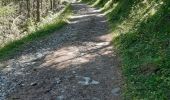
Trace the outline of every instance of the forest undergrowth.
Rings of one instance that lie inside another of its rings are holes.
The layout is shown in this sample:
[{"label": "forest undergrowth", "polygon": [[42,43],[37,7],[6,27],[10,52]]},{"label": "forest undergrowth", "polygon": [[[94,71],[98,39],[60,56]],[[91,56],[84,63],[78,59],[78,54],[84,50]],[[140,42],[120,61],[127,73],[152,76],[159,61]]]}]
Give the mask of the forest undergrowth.
[{"label": "forest undergrowth", "polygon": [[[63,7],[56,9],[52,8],[57,11],[49,11],[49,13],[44,17],[43,18],[43,14],[39,15],[40,18],[38,22],[37,19],[34,19],[34,16],[30,17],[25,19],[25,16],[23,20],[19,18],[18,20],[22,22],[26,22],[24,24],[16,25],[18,27],[22,27],[19,29],[17,28],[18,29],[14,30],[15,28],[12,28],[12,26],[9,19],[4,17],[10,16],[9,18],[15,15],[9,15],[14,13],[14,11],[11,7],[7,7],[10,5],[7,5],[3,7],[0,8],[0,18],[4,19],[2,20],[7,20],[8,22],[5,26],[4,23],[0,23],[0,28],[4,29],[4,32],[2,29],[0,32],[2,32],[0,35],[1,39],[2,38],[0,42],[1,43],[0,48],[0,60],[4,60],[19,50],[25,45],[23,44],[27,44],[35,40],[40,39],[46,36],[48,36],[65,25],[66,23],[67,25],[67,19],[68,17],[71,13],[71,5],[68,3],[67,3],[63,5]],[[10,28],[8,27],[6,26],[10,26]],[[37,16],[36,14],[35,16]],[[25,26],[22,26],[23,25]]]}]

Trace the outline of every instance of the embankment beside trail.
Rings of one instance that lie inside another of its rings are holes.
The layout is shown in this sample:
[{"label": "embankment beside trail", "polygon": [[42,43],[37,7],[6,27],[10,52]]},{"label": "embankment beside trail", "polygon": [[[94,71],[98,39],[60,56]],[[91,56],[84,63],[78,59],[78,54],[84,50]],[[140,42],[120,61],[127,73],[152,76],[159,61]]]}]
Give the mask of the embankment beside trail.
[{"label": "embankment beside trail", "polygon": [[113,42],[119,52],[122,59],[122,64],[123,64],[122,68],[125,79],[124,95],[125,99],[130,100],[169,100],[170,98],[170,59],[170,27],[169,29],[170,23],[170,0],[82,0],[82,2],[85,2],[93,6],[100,7],[103,12],[107,15],[114,35]]}]

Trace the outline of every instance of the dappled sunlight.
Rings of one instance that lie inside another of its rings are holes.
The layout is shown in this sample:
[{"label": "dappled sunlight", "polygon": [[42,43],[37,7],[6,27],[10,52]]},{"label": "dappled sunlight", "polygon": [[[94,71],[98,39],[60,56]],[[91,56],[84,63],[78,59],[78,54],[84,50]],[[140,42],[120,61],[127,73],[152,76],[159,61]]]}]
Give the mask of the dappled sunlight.
[{"label": "dappled sunlight", "polygon": [[86,19],[77,20],[73,21],[68,21],[69,24],[73,24],[80,23],[90,20],[91,19],[86,18]]},{"label": "dappled sunlight", "polygon": [[70,16],[69,19],[71,19],[67,22],[70,24],[73,24],[78,23],[85,22],[89,20],[91,20],[92,17],[102,17],[105,15],[103,14],[96,14],[95,11],[93,15],[93,13],[84,15]]},{"label": "dappled sunlight", "polygon": [[102,14],[98,15],[100,14],[90,14],[86,15],[82,15],[76,16],[71,16],[69,21],[68,22],[69,24],[73,24],[78,23],[85,22],[89,20],[90,20],[91,17],[96,17],[94,16],[101,17],[102,17]]},{"label": "dappled sunlight", "polygon": [[113,38],[113,34],[111,32],[110,34],[106,34],[99,36],[95,37],[96,40],[105,41],[111,41]]},{"label": "dappled sunlight", "polygon": [[75,58],[77,56],[78,50],[77,48],[76,50],[76,48],[72,46],[73,47],[65,47],[53,52],[52,54],[46,56],[44,60],[44,63],[41,65],[45,66],[49,66],[53,64],[56,65],[54,64],[59,64],[59,66],[63,67],[61,65],[63,64],[68,65],[66,64],[70,63],[71,59]]},{"label": "dappled sunlight", "polygon": [[[95,18],[96,19],[98,17],[102,17],[105,15],[101,13],[100,14],[101,10],[99,9],[92,8],[86,9],[87,8],[83,8],[78,11],[78,12],[83,14],[80,15],[76,15],[76,13],[74,16],[70,16],[69,19],[71,19],[67,22],[70,24],[75,24],[89,21]],[[82,13],[82,12],[86,11],[87,10],[89,11],[85,14]]]},{"label": "dappled sunlight", "polygon": [[70,19],[81,18],[93,16],[97,15],[95,14],[87,14],[89,15],[84,15],[72,16],[69,17]]},{"label": "dappled sunlight", "polygon": [[[70,16],[69,23],[59,30],[50,35],[39,40],[34,41],[23,46],[24,50],[17,51],[16,57],[12,55],[12,57],[8,59],[4,66],[6,66],[0,74],[2,75],[2,83],[8,84],[4,86],[5,85],[0,84],[3,89],[0,93],[10,99],[17,98],[21,99],[25,98],[32,99],[48,99],[52,100],[64,98],[73,100],[90,99],[88,100],[99,99],[103,100],[105,99],[112,100],[112,98],[121,98],[120,96],[121,92],[120,88],[121,84],[121,77],[119,74],[118,66],[119,61],[117,58],[116,54],[113,50],[113,45],[112,47],[111,40],[112,36],[109,31],[108,25],[108,21],[103,14],[101,14],[99,10],[92,8],[84,4],[74,3],[76,4],[72,4],[74,16]],[[51,20],[51,18],[48,19]]]},{"label": "dappled sunlight", "polygon": [[42,18],[42,20],[39,24],[38,22],[39,27],[43,27],[44,25],[57,21],[55,20],[59,20],[60,17],[59,17],[65,10],[65,8],[64,8],[58,12],[54,14],[52,14],[52,13],[44,18]]},{"label": "dappled sunlight", "polygon": [[96,0],[92,5],[92,6],[96,6],[101,0]]},{"label": "dappled sunlight", "polygon": [[[37,3],[32,1],[34,0],[30,0],[29,2],[24,1],[20,1],[8,0],[3,1],[1,0],[0,3],[1,3],[0,8],[0,48],[4,48],[5,46],[14,42],[22,39],[26,37],[30,34],[37,32],[37,30],[39,30],[47,26],[49,26],[49,24],[53,24],[58,22],[56,21],[61,21],[61,16],[59,19],[59,17],[64,11],[67,5],[56,3],[60,1],[58,1],[54,2],[58,5],[53,8],[50,8],[49,2],[47,0],[45,1],[41,1],[41,9],[39,13],[40,14],[35,14],[39,12],[35,11],[38,10],[38,7],[36,10],[35,4],[33,3]],[[65,20],[65,16],[62,16],[63,20]],[[37,17],[40,20],[36,20]],[[28,4],[29,3],[31,4]]]},{"label": "dappled sunlight", "polygon": [[100,13],[102,11],[100,9],[96,9],[92,8],[94,9],[90,12],[95,13]]},{"label": "dappled sunlight", "polygon": [[[103,42],[99,43],[83,43],[83,44],[88,46],[88,45],[90,46],[86,49],[88,50],[85,50],[81,49],[83,50],[79,49],[84,47],[82,46],[76,46],[64,47],[56,51],[52,51],[54,52],[50,54],[45,56],[44,61],[41,66],[46,67],[50,67],[58,69],[61,69],[69,67],[70,65],[75,66],[82,64],[88,63],[92,61],[95,61],[96,57],[103,55],[112,55],[112,45],[111,47],[110,42]],[[79,67],[81,67],[80,65]],[[92,44],[94,45],[91,45]]]},{"label": "dappled sunlight", "polygon": [[[167,76],[169,72],[168,68],[170,64],[169,61],[169,56],[167,56],[169,51],[169,43],[166,45],[164,45],[165,41],[169,38],[169,34],[165,34],[170,32],[168,29],[169,23],[169,7],[170,3],[169,0],[133,0],[127,1],[129,7],[126,7],[125,0],[122,1],[123,4],[114,12],[108,17],[114,17],[109,21],[112,21],[113,27],[113,31],[114,37],[113,42],[118,49],[121,56],[123,65],[122,68],[127,79],[127,88],[125,92],[125,97],[130,100],[133,96],[136,99],[169,99],[169,92],[169,81],[165,81],[170,78]],[[159,87],[161,88],[154,88]]]},{"label": "dappled sunlight", "polygon": [[[158,4],[153,1],[149,3],[149,1],[144,1],[146,2],[142,2],[142,4],[141,3],[132,8],[132,10],[130,12],[129,16],[125,19],[123,19],[121,23],[114,28],[117,30],[114,30],[114,34],[120,34],[118,35],[117,35],[118,37],[121,34],[124,34],[129,32],[130,31],[136,26],[140,25],[140,23],[144,21],[153,16],[155,15],[153,14],[156,14],[162,6],[163,5],[163,1],[159,1],[159,3]],[[139,5],[144,5],[146,6],[142,7]],[[134,29],[133,31],[135,31]]]},{"label": "dappled sunlight", "polygon": [[110,1],[106,1],[108,2],[100,9],[101,11],[106,10],[112,6],[113,2],[113,0],[108,0]]},{"label": "dappled sunlight", "polygon": [[[114,3],[112,7],[112,8],[109,9],[104,12],[104,15],[106,15],[110,13],[115,10],[115,8],[119,5],[119,1],[118,3]],[[103,10],[105,9],[104,7]]]}]

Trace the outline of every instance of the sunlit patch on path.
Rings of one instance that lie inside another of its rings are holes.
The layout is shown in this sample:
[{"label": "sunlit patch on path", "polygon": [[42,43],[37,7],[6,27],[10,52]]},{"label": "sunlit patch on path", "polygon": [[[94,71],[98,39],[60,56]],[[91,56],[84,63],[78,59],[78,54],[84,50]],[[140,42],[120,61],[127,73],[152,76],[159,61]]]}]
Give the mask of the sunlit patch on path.
[{"label": "sunlit patch on path", "polygon": [[22,100],[36,100],[121,100],[121,76],[119,70],[119,61],[117,57],[113,47],[111,43],[112,35],[109,33],[107,20],[103,14],[98,10],[90,7],[84,4],[72,3],[74,15],[70,17],[69,24],[62,29],[55,33],[45,39],[38,41],[30,45],[26,46],[24,51],[19,53],[17,57],[10,59],[4,64],[5,68],[1,70],[0,75],[0,99],[5,100],[3,99],[11,100],[15,99]]}]

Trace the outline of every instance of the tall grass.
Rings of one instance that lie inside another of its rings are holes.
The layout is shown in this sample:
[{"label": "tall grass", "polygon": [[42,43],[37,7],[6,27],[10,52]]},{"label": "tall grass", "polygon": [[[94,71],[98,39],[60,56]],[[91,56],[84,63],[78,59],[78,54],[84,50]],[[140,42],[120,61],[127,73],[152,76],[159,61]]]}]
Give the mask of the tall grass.
[{"label": "tall grass", "polygon": [[[170,0],[115,0],[117,1],[111,0],[106,0],[108,3],[99,4],[103,6],[103,11],[106,12],[110,10],[110,12],[106,13],[110,22],[114,37],[113,39],[113,43],[117,48],[121,57],[122,61],[122,68],[123,74],[125,78],[124,97],[127,100],[170,100],[170,27],[169,29],[170,23]],[[90,4],[94,4],[97,0],[96,1]],[[100,6],[94,5],[98,7]]]}]

